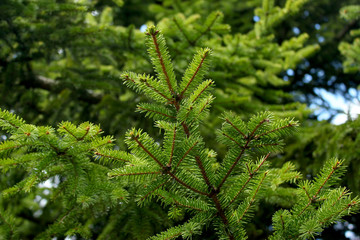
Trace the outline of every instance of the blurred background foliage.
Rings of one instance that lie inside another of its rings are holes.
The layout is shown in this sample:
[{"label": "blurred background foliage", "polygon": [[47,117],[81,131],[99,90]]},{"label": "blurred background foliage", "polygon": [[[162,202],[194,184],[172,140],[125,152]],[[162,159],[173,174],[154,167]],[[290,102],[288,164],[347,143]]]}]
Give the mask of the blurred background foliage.
[{"label": "blurred background foliage", "polygon": [[[196,51],[203,46],[213,49],[212,65],[207,77],[215,81],[215,101],[210,115],[202,130],[210,147],[223,154],[223,147],[215,142],[214,131],[220,124],[219,113],[229,109],[237,113],[245,120],[253,113],[263,110],[269,110],[280,116],[293,116],[302,122],[300,133],[288,139],[288,144],[283,153],[278,155],[274,166],[288,160],[294,161],[307,178],[312,178],[325,160],[335,156],[345,159],[349,166],[348,173],[344,181],[353,192],[360,193],[359,169],[360,165],[359,141],[360,121],[349,116],[348,122],[338,126],[329,123],[339,112],[322,96],[322,90],[338,94],[350,101],[359,101],[358,86],[360,82],[360,7],[357,0],[334,1],[322,0],[315,1],[301,0],[257,0],[237,1],[194,0],[190,1],[168,0],[2,0],[0,6],[0,107],[15,113],[31,124],[56,126],[60,121],[66,120],[78,124],[87,120],[101,125],[102,130],[118,138],[117,147],[124,149],[124,133],[131,127],[141,127],[154,136],[158,134],[147,119],[134,110],[143,97],[124,87],[119,78],[120,73],[126,70],[154,74],[145,48],[143,30],[150,24],[156,24],[164,34],[175,65],[175,72],[179,77]],[[106,239],[118,236],[122,239],[142,239],[172,224],[157,204],[138,210],[133,202],[123,206],[115,206],[105,213],[82,219],[93,238]],[[32,239],[43,231],[63,209],[60,202],[49,201],[39,216],[35,213],[41,208],[35,197],[40,194],[43,200],[48,198],[41,190],[12,199],[16,205],[0,199],[3,209],[16,216],[19,233],[22,239]],[[249,226],[251,239],[263,239],[270,230],[269,225],[273,206],[264,203],[264,208],[254,224]],[[20,170],[1,177],[0,189],[5,189],[17,183],[24,173]],[[345,225],[323,233],[325,239],[344,239]],[[329,114],[328,121],[318,121],[318,116],[309,107],[315,105]],[[360,218],[355,216],[348,220],[356,226],[360,226]],[[355,227],[352,231],[359,233],[359,227]]]}]

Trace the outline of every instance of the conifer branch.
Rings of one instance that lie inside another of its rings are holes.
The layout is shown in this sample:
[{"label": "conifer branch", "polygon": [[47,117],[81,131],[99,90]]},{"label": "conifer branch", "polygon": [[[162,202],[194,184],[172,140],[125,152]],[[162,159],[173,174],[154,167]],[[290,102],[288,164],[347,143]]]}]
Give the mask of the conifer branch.
[{"label": "conifer branch", "polygon": [[[166,101],[171,102],[172,100],[159,90],[154,86],[151,85],[146,77],[147,76],[142,76],[144,77],[139,77],[140,82],[145,84],[146,87],[151,90],[155,92],[160,96],[166,100]],[[124,74],[123,77],[124,80],[132,83],[133,84],[132,86],[139,84],[133,79],[128,75],[132,75],[128,73],[126,74]]]},{"label": "conifer branch", "polygon": [[9,224],[1,213],[1,210],[0,212],[0,218],[4,224],[5,223],[9,228],[10,236],[9,240],[10,238],[10,240],[13,239],[14,232],[14,228],[13,227],[10,223]]},{"label": "conifer branch", "polygon": [[79,141],[85,140],[83,139],[88,135],[90,128],[90,126],[87,126],[85,129],[86,132],[84,134],[80,139],[79,137]]},{"label": "conifer branch", "polygon": [[[210,195],[210,196],[215,204],[217,211],[217,212],[225,226],[228,226],[229,222],[228,218],[226,217],[225,212],[221,205],[216,193],[217,192],[212,192],[215,194]],[[234,236],[225,228],[226,232],[230,240],[235,240]]]},{"label": "conifer branch", "polygon": [[243,155],[248,146],[251,141],[251,138],[248,138],[248,139],[241,151],[237,158],[236,158],[234,162],[220,183],[218,187],[219,190],[223,185],[235,167],[236,166]]},{"label": "conifer branch", "polygon": [[201,161],[199,156],[196,156],[195,159],[198,166],[201,171],[201,173],[204,179],[206,184],[210,187],[211,187],[211,184],[208,177],[206,173],[203,165]]},{"label": "conifer branch", "polygon": [[295,125],[291,123],[288,124],[288,125],[277,128],[263,133],[255,136],[254,139],[258,139],[263,136],[266,135],[267,135],[273,132],[283,129],[290,127],[292,127]]},{"label": "conifer branch", "polygon": [[[270,153],[268,153],[260,163],[257,168],[253,171],[251,172],[249,171],[249,176],[247,180],[243,185],[241,189],[239,191],[235,196],[225,208],[227,208],[232,204],[245,188],[250,181],[258,171],[268,158],[270,155]],[[249,168],[247,169],[249,170]]]},{"label": "conifer branch", "polygon": [[198,141],[196,141],[185,153],[182,157],[178,162],[176,166],[176,170],[178,168],[181,163],[186,157],[190,152],[198,143]]},{"label": "conifer branch", "polygon": [[251,148],[260,148],[266,146],[277,146],[281,144],[279,143],[272,143],[270,144],[264,144],[252,145]]},{"label": "conifer branch", "polygon": [[332,218],[339,215],[343,212],[360,203],[359,202],[359,201],[354,200],[352,201],[345,206],[345,207],[341,209],[337,212],[333,214],[319,222],[322,226],[323,225]]},{"label": "conifer branch", "polygon": [[169,102],[173,101],[172,100],[166,96],[166,95],[162,93],[157,89],[153,86],[150,85],[148,81],[145,80],[147,79],[141,78],[140,81],[144,82],[147,87],[155,92],[165,99]]},{"label": "conifer branch", "polygon": [[161,112],[146,108],[138,106],[137,108],[141,110],[142,110],[155,113],[169,118],[175,119],[176,117],[166,114]]},{"label": "conifer branch", "polygon": [[63,129],[67,131],[65,132],[67,132],[78,141],[80,140],[70,131],[65,127],[67,126],[62,126]]},{"label": "conifer branch", "polygon": [[190,132],[188,127],[186,123],[182,122],[181,124],[183,127],[185,134],[186,132],[187,137],[190,137]]},{"label": "conifer branch", "polygon": [[134,79],[130,78],[130,77],[127,73],[124,77],[125,82],[126,81],[130,81],[134,84],[136,84],[136,81]]},{"label": "conifer branch", "polygon": [[[252,205],[255,200],[255,198],[260,188],[260,187],[264,180],[268,172],[265,172],[264,175],[261,180],[256,189],[254,194],[250,200],[249,204],[248,205],[240,217],[237,221],[239,223],[240,223],[245,215]],[[233,215],[235,213],[234,211]]]},{"label": "conifer branch", "polygon": [[307,204],[298,215],[298,216],[302,215],[307,208],[316,200],[317,196],[328,181],[335,171],[339,167],[340,163],[340,161],[338,161],[334,164],[336,165],[332,167],[332,171],[329,173],[327,177],[317,191],[314,195],[314,196],[310,198],[308,203]]},{"label": "conifer branch", "polygon": [[146,34],[150,34],[152,38],[155,49],[157,53],[158,58],[160,62],[162,70],[165,76],[165,79],[167,83],[169,89],[172,94],[173,95],[174,95],[174,91],[169,78],[168,73],[166,70],[166,69],[163,58],[160,51],[158,42],[156,37],[159,32],[158,30],[154,31],[148,31],[150,32]]},{"label": "conifer branch", "polygon": [[0,120],[4,121],[11,125],[13,127],[18,129],[20,127],[12,123],[6,119],[2,118],[0,118]]},{"label": "conifer branch", "polygon": [[193,40],[194,44],[205,34],[210,31],[212,26],[213,26],[217,19],[220,15],[220,13],[218,12],[213,20],[209,25],[204,31],[200,32],[201,34],[197,36],[198,37]]},{"label": "conifer branch", "polygon": [[154,175],[158,174],[162,174],[162,172],[160,171],[156,171],[158,172],[143,172],[131,173],[115,174],[111,175],[111,177],[124,176],[140,175],[150,175],[154,174]]},{"label": "conifer branch", "polygon": [[233,128],[241,134],[244,138],[245,139],[248,137],[238,128],[227,118],[224,120],[229,123]]},{"label": "conifer branch", "polygon": [[176,181],[185,187],[193,191],[205,196],[208,196],[208,194],[192,187],[181,180],[172,173],[173,172],[167,171],[168,174]]},{"label": "conifer branch", "polygon": [[334,164],[336,165],[332,167],[332,171],[330,173],[324,181],[318,190],[315,194],[315,197],[319,194],[321,190],[328,181],[335,171],[335,170],[339,168],[340,164],[341,164],[340,161],[338,161]]},{"label": "conifer branch", "polygon": [[173,155],[175,146],[176,130],[176,126],[174,126],[173,134],[172,143],[170,157],[168,165],[170,168],[172,163],[173,157]]},{"label": "conifer branch", "polygon": [[136,136],[132,135],[131,134],[131,138],[136,141],[136,142],[143,150],[144,151],[161,167],[164,171],[167,171],[167,168],[152,154],[139,140]]},{"label": "conifer branch", "polygon": [[305,192],[309,200],[309,201],[313,201],[312,198],[312,196],[311,198],[308,192],[305,187],[302,187],[302,188]]},{"label": "conifer branch", "polygon": [[203,64],[206,57],[207,57],[209,53],[207,50],[202,57],[201,60],[194,73],[183,90],[180,94],[180,99],[182,99],[190,84],[192,83],[196,76]]},{"label": "conifer branch", "polygon": [[349,190],[345,189],[346,190],[343,190],[341,194],[337,199],[332,205],[333,207],[336,203],[337,202],[345,195],[349,193]]},{"label": "conifer branch", "polygon": [[283,231],[285,229],[285,225],[284,220],[282,215],[280,215],[280,217]]},{"label": "conifer branch", "polygon": [[208,99],[204,105],[200,110],[198,113],[199,116],[210,103],[212,99],[213,100],[212,98],[211,98],[209,99]]},{"label": "conifer branch", "polygon": [[207,88],[213,84],[212,80],[211,82],[210,80],[204,87],[192,101],[193,104],[202,94]]},{"label": "conifer branch", "polygon": [[245,147],[243,146],[237,141],[233,138],[227,134],[223,132],[222,131],[222,135],[226,137],[235,143],[241,148],[243,149]]},{"label": "conifer branch", "polygon": [[134,139],[139,146],[158,164],[164,171],[166,173],[169,175],[176,181],[185,187],[189,189],[202,195],[207,195],[207,193],[205,193],[199,190],[192,187],[184,182],[176,176],[169,170],[172,168],[168,168],[165,166],[142,144],[136,136],[132,135],[132,139]]},{"label": "conifer branch", "polygon": [[190,45],[194,46],[194,42],[190,40],[186,33],[185,33],[184,29],[180,27],[179,22],[178,22],[176,17],[174,17],[173,20],[175,24],[183,35],[187,41]]},{"label": "conifer branch", "polygon": [[[171,198],[171,199],[173,202],[174,203],[179,206],[195,210],[200,211],[205,211],[202,209],[191,206],[183,204],[178,201],[174,198]],[[166,197],[158,193],[156,193],[158,196],[165,200],[167,199]]]},{"label": "conifer branch", "polygon": [[254,135],[259,127],[266,122],[269,122],[269,119],[263,119],[263,120],[258,123],[260,124],[257,124],[257,125],[250,134],[251,138],[254,138]]},{"label": "conifer branch", "polygon": [[140,198],[140,201],[142,201],[147,198],[147,197],[153,193],[158,189],[162,187],[164,185],[169,182],[170,179],[167,180],[157,186],[151,191],[147,193],[147,194]]},{"label": "conifer branch", "polygon": [[77,208],[77,205],[73,205],[65,214],[59,221],[58,223],[60,224],[63,223],[64,220],[68,217],[71,212]]},{"label": "conifer branch", "polygon": [[126,162],[130,162],[129,160],[125,159],[118,158],[113,156],[102,154],[98,152],[94,152],[94,155],[100,156],[106,158],[108,158],[120,161]]}]

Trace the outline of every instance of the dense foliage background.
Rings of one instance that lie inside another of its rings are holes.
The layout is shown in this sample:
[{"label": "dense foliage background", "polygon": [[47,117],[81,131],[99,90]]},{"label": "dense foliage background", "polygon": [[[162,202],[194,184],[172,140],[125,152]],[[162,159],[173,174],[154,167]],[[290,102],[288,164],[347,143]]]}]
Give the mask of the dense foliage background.
[{"label": "dense foliage background", "polygon": [[[359,102],[358,86],[360,82],[360,8],[357,0],[335,1],[320,0],[316,1],[299,0],[295,1],[269,0],[226,1],[198,0],[189,1],[167,0],[162,1],[82,0],[1,0],[0,8],[0,107],[15,113],[32,124],[56,126],[60,121],[70,121],[76,124],[88,121],[101,125],[102,130],[118,139],[115,147],[125,149],[124,134],[130,127],[140,127],[155,136],[159,133],[153,128],[152,123],[135,111],[135,105],[144,99],[123,85],[119,78],[123,71],[154,74],[146,51],[143,31],[146,25],[156,24],[165,35],[170,53],[173,57],[176,75],[182,73],[195,52],[201,47],[211,47],[214,55],[208,77],[215,81],[215,100],[209,117],[202,130],[210,147],[223,155],[225,147],[215,142],[213,129],[220,126],[219,114],[224,110],[231,110],[237,113],[246,121],[252,113],[268,109],[281,117],[292,116],[301,121],[302,126],[298,134],[288,139],[288,144],[283,153],[278,155],[277,165],[289,160],[293,161],[301,172],[310,179],[316,175],[324,161],[332,157],[344,158],[349,166],[344,183],[355,193],[360,194],[360,153],[358,147],[360,140],[360,120],[349,118],[347,122],[338,126],[331,124],[331,120],[338,112],[323,98],[322,90],[340,94],[349,100]],[[133,201],[125,205],[118,205],[102,211],[90,208],[80,221],[87,227],[81,230],[93,238],[108,239],[113,236],[123,239],[142,239],[174,224],[174,220],[169,220],[166,213],[156,203],[139,209]],[[63,199],[54,191],[63,179],[52,177],[50,186],[38,182],[38,189],[29,193],[16,195],[11,198],[0,197],[1,213],[13,216],[20,239],[32,239],[39,235],[59,216],[69,209],[63,209]],[[248,230],[251,239],[262,239],[269,234],[271,215],[277,207],[266,201]],[[360,218],[356,216],[348,219],[348,223],[323,233],[322,239],[344,239],[344,231],[351,230],[359,235]],[[26,173],[20,168],[0,175],[0,190],[7,189],[20,181]],[[330,113],[329,121],[317,121],[318,116],[309,109],[310,104],[315,104]],[[63,236],[81,236],[75,231],[63,231]],[[1,221],[3,230],[8,227]],[[9,136],[2,134],[3,141]],[[213,233],[209,230],[209,240]]]}]

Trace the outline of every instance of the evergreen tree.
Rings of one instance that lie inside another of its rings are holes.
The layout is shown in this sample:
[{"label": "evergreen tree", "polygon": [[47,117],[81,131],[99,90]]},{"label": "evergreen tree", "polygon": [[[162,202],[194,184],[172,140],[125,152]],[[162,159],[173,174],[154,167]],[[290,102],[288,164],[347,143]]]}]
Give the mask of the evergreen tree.
[{"label": "evergreen tree", "polygon": [[[336,1],[262,1],[258,0],[244,1],[229,0],[225,1],[205,0],[180,1],[176,0],[156,1],[121,1],[116,0],[76,1],[5,0],[0,2],[0,106],[24,118],[28,123],[53,126],[62,121],[71,121],[74,126],[95,127],[89,123],[81,125],[85,121],[100,123],[104,132],[114,135],[118,139],[116,149],[125,147],[123,136],[130,127],[142,128],[158,142],[162,144],[162,134],[153,127],[151,122],[133,112],[134,107],[147,99],[122,86],[118,79],[123,71],[142,72],[154,76],[155,72],[146,54],[143,34],[138,30],[142,25],[156,23],[165,35],[174,65],[174,75],[181,76],[191,60],[191,56],[208,47],[212,49],[211,63],[207,76],[215,81],[212,92],[215,97],[209,117],[203,119],[199,127],[207,147],[216,151],[218,162],[228,153],[227,145],[218,143],[214,129],[218,128],[222,121],[218,116],[225,111],[231,110],[247,123],[255,112],[271,110],[277,118],[295,117],[303,122],[310,111],[296,100],[310,104],[318,94],[316,89],[321,88],[342,93],[349,98],[348,89],[357,87],[359,79],[356,38],[356,29],[359,25],[356,0]],[[102,203],[99,197],[102,187],[96,186],[93,195],[88,190],[75,191],[72,195],[57,186],[67,186],[72,180],[71,172],[49,172],[32,157],[33,164],[25,165],[16,162],[26,148],[19,148],[19,153],[12,156],[7,155],[1,168],[7,173],[0,176],[0,191],[10,194],[1,200],[2,212],[7,222],[17,226],[12,231],[21,235],[22,239],[32,239],[36,236],[50,236],[52,230],[42,233],[49,225],[61,220],[61,216],[69,216],[68,225],[83,226],[82,235],[102,239],[107,237],[127,239],[143,239],[190,218],[191,212],[186,212],[182,221],[177,218],[173,220],[166,218],[167,207],[163,211],[157,202],[139,208],[134,201],[139,185],[132,184],[126,188],[128,195],[126,205],[115,190],[126,185],[117,182],[120,178],[109,180],[102,175],[117,166],[94,161],[93,153],[99,161],[104,159],[90,151],[87,156],[67,153],[69,159],[84,158],[73,168],[87,174],[96,172],[106,188],[105,196],[113,200]],[[303,174],[312,178],[319,174],[325,161],[334,157],[344,159],[349,172],[342,178],[352,191],[358,192],[357,163],[357,121],[337,127],[323,123],[307,122],[300,129],[306,133],[285,140],[290,146],[285,152],[272,159],[272,166],[281,168],[284,161],[292,161]],[[274,203],[290,208],[292,197],[278,198],[275,191],[270,199],[261,198],[261,208],[257,208],[254,216],[246,228],[250,239],[264,239],[270,232],[270,217],[278,208]],[[77,150],[96,144],[87,139],[73,144]],[[85,207],[72,209],[77,203],[68,200],[73,197],[79,203],[84,196],[94,202],[84,201]],[[146,107],[155,107],[150,103],[141,103],[139,111],[151,116],[157,114],[146,111]],[[58,168],[71,168],[62,157],[53,152],[59,162]],[[63,142],[64,133],[53,130],[56,142]],[[210,240],[213,236],[214,230],[209,228],[201,234]],[[48,188],[41,183],[47,179],[54,182],[54,187]],[[2,131],[1,140],[9,139],[12,133]],[[80,179],[88,184],[97,181],[80,175]],[[23,195],[24,185],[27,180],[31,191]],[[59,229],[59,237],[72,234],[68,228],[68,232]],[[44,145],[39,148],[29,148],[30,152],[45,151]],[[312,76],[312,82],[303,81],[306,74]],[[346,75],[340,64],[345,58]],[[166,108],[156,105],[170,115],[168,104]],[[345,20],[339,18],[339,9],[351,4],[340,11]],[[35,182],[28,179],[30,171]],[[294,70],[292,75],[287,74],[289,68]],[[104,209],[99,215],[95,208]],[[324,37],[324,43],[318,40]]]},{"label": "evergreen tree", "polygon": [[[159,239],[190,238],[194,235],[200,235],[204,228],[210,227],[215,229],[218,239],[246,239],[245,225],[252,219],[261,199],[278,203],[292,197],[291,209],[277,211],[272,218],[274,231],[269,239],[307,239],[319,235],[325,227],[358,210],[360,199],[352,197],[346,188],[334,187],[345,171],[342,160],[335,159],[327,160],[316,179],[300,181],[302,175],[294,170],[294,165],[289,162],[278,168],[272,168],[269,160],[271,153],[277,153],[283,146],[282,138],[291,133],[298,123],[290,118],[278,119],[268,112],[258,113],[245,122],[232,112],[224,113],[222,117],[224,122],[217,134],[219,142],[227,146],[228,150],[225,156],[217,156],[216,152],[207,148],[199,130],[199,125],[206,119],[213,97],[210,91],[214,82],[203,79],[209,68],[210,49],[200,49],[186,70],[181,81],[177,81],[164,37],[155,27],[149,27],[146,34],[146,44],[157,76],[127,72],[121,75],[127,85],[146,95],[152,102],[139,104],[137,109],[155,120],[156,126],[163,131],[163,139],[158,142],[141,130],[133,128],[127,132],[126,141],[131,153],[113,149],[113,138],[109,136],[101,137],[101,128],[87,122],[76,126],[69,122],[61,122],[56,132],[52,127],[38,127],[26,123],[14,114],[4,111],[0,113],[1,127],[12,136],[0,146],[2,172],[8,174],[20,167],[25,171],[22,180],[2,192],[1,199],[8,207],[0,210],[3,235],[10,239],[18,237],[17,227],[22,223],[17,220],[10,197],[40,190],[36,184],[50,178],[62,178],[61,184],[53,190],[52,197],[56,200],[60,194],[64,207],[54,223],[35,238],[42,239],[58,236],[78,234],[84,238],[91,238],[89,226],[97,215],[103,215],[114,206],[126,203],[132,195],[127,189],[134,190],[135,185],[137,202],[141,205],[156,200],[169,207],[168,215],[175,220],[187,216],[182,224],[170,228],[149,239]],[[106,227],[98,238],[107,238]],[[110,178],[116,178],[120,181],[113,181],[106,178],[106,171]],[[297,183],[296,189],[291,185]]]}]

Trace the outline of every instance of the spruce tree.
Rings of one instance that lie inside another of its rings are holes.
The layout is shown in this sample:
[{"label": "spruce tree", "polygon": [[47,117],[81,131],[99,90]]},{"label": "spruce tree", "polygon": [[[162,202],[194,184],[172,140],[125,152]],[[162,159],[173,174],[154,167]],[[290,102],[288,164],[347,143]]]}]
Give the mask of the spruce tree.
[{"label": "spruce tree", "polygon": [[103,136],[99,126],[86,122],[77,126],[69,122],[61,122],[56,130],[51,127],[39,127],[26,123],[20,118],[4,109],[0,113],[0,125],[11,137],[0,144],[1,164],[2,173],[14,175],[19,168],[23,171],[20,181],[2,192],[0,201],[6,201],[8,209],[0,209],[3,235],[10,239],[19,237],[16,229],[19,224],[12,209],[11,197],[38,191],[37,184],[51,178],[60,178],[60,185],[52,193],[55,202],[60,195],[65,207],[52,225],[36,238],[49,240],[49,237],[78,234],[85,238],[91,238],[89,227],[92,219],[119,205],[126,204],[135,196],[130,192],[136,190],[136,201],[141,206],[156,201],[169,209],[168,214],[170,218],[177,219],[185,217],[182,224],[170,228],[149,239],[162,239],[189,238],[200,234],[207,228],[215,229],[218,239],[247,239],[246,224],[252,221],[254,215],[258,210],[260,201],[280,202],[285,199],[292,199],[291,207],[277,211],[273,216],[273,232],[269,239],[309,239],[319,235],[327,227],[344,217],[357,211],[359,207],[359,199],[352,196],[347,189],[335,186],[345,172],[343,161],[336,158],[327,160],[316,178],[309,180],[301,180],[302,176],[289,161],[279,168],[271,167],[271,159],[284,147],[283,138],[293,132],[299,123],[291,118],[278,118],[269,112],[262,112],[254,115],[246,122],[233,112],[225,112],[222,116],[223,124],[217,133],[217,141],[228,149],[224,156],[218,156],[214,150],[207,148],[199,127],[207,121],[210,105],[214,99],[211,93],[214,82],[204,78],[209,69],[212,52],[209,48],[200,49],[195,55],[179,82],[177,79],[164,37],[156,27],[149,27],[146,33],[146,45],[157,76],[127,72],[121,75],[126,85],[147,96],[152,101],[138,104],[138,111],[155,120],[155,126],[160,129],[163,138],[155,139],[141,129],[132,128],[127,132],[125,141],[131,153],[114,149],[114,139],[110,136]]}]

